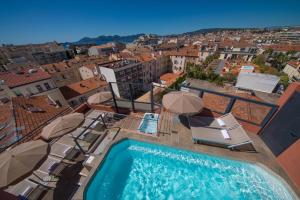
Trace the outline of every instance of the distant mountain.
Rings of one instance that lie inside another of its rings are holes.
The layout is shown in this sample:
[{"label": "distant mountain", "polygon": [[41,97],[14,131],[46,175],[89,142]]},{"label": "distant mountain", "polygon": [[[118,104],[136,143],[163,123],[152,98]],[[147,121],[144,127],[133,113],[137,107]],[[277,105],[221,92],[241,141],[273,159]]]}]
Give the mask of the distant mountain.
[{"label": "distant mountain", "polygon": [[117,35],[109,36],[99,36],[95,38],[85,37],[76,42],[73,42],[73,44],[95,44],[99,45],[104,44],[110,42],[115,42],[130,43],[137,39],[139,37],[146,34],[134,34],[136,35],[121,36]]}]

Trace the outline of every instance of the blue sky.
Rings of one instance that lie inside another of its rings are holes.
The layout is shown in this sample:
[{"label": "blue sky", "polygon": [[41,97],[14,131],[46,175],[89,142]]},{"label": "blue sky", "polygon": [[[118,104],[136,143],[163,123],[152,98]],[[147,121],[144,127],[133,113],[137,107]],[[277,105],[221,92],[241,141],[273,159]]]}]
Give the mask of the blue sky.
[{"label": "blue sky", "polygon": [[0,43],[11,43],[16,44],[33,43],[37,43],[55,40],[59,42],[72,41],[76,41],[85,36],[92,37],[103,35],[126,35],[140,33],[152,33],[161,34],[180,33],[204,28],[221,27],[260,27],[282,25],[300,25],[300,0],[255,0],[241,1],[229,0],[224,1],[218,0],[213,1],[205,0],[123,0],[50,0],[0,0],[1,4],[0,17]]}]

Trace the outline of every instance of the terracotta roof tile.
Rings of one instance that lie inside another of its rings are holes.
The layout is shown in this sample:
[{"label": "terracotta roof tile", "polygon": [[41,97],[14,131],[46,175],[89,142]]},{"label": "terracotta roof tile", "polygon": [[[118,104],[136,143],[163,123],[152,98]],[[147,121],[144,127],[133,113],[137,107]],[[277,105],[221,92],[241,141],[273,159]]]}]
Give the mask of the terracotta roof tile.
[{"label": "terracotta roof tile", "polygon": [[277,51],[295,51],[300,52],[300,44],[276,44],[274,45],[266,45],[262,47],[265,49],[269,49],[269,48],[274,50]]},{"label": "terracotta roof tile", "polygon": [[51,77],[49,74],[41,69],[36,69],[36,72],[30,73],[28,73],[28,71],[21,73],[23,74],[19,74],[12,72],[6,72],[0,73],[0,80],[4,80],[6,85],[11,88],[12,88],[23,85],[47,79],[50,79]]},{"label": "terracotta roof tile", "polygon": [[300,68],[300,61],[292,60],[288,62],[289,65],[297,69]]},{"label": "terracotta roof tile", "polygon": [[65,86],[61,87],[60,90],[65,98],[66,99],[68,100],[77,96],[81,95],[98,88],[107,86],[109,84],[105,81],[103,81],[98,78],[91,78],[89,79],[88,79],[81,81]]}]

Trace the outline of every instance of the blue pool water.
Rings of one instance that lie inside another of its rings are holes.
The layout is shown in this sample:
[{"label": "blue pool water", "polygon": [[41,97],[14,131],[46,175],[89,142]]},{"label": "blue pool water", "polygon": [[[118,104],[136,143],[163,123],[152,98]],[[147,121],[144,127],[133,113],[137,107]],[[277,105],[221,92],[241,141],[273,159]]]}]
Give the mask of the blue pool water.
[{"label": "blue pool water", "polygon": [[243,66],[243,69],[253,69],[255,67],[251,66]]},{"label": "blue pool water", "polygon": [[132,140],[125,140],[112,147],[102,164],[97,170],[88,185],[85,191],[85,199],[90,200],[113,200],[118,199],[125,200],[144,199],[163,200],[184,199],[182,200],[197,199],[252,199],[256,200],[261,199],[293,199],[292,193],[285,186],[281,181],[262,168],[253,164],[187,151],[159,145]]},{"label": "blue pool water", "polygon": [[156,134],[157,132],[158,120],[159,116],[158,114],[146,113],[143,118],[139,127],[139,130],[144,133],[152,134]]}]

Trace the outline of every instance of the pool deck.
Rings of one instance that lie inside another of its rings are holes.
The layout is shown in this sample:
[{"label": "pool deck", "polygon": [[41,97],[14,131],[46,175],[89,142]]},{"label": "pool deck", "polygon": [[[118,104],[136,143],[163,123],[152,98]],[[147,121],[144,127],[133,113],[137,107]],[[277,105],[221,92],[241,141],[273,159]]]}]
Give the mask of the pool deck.
[{"label": "pool deck", "polygon": [[138,131],[135,131],[141,119],[141,115],[137,114],[134,116],[130,115],[115,125],[120,128],[121,128],[118,134],[106,146],[102,154],[96,155],[94,160],[91,164],[91,170],[83,183],[75,194],[73,198],[77,200],[83,199],[84,195],[84,189],[102,161],[110,147],[115,143],[126,138],[155,143],[188,150],[200,153],[205,153],[213,155],[227,157],[233,159],[255,163],[267,168],[278,175],[288,183],[298,197],[300,197],[300,192],[292,182],[277,162],[274,156],[268,148],[259,137],[257,134],[247,131],[249,136],[253,141],[257,153],[232,151],[223,148],[193,143],[190,129],[186,126],[184,121],[177,120],[173,121],[174,115],[166,113],[160,116],[159,128],[160,130],[158,137],[149,136],[144,134],[139,134]]}]

